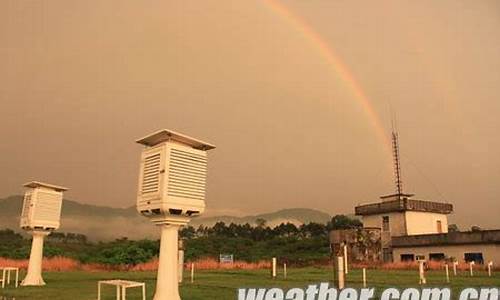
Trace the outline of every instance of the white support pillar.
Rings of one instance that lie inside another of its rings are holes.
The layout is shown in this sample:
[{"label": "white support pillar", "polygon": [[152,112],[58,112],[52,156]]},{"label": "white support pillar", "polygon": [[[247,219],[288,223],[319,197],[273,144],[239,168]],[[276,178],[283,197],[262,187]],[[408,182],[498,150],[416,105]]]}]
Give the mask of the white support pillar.
[{"label": "white support pillar", "polygon": [[277,273],[276,269],[277,265],[277,260],[274,256],[272,259],[272,271],[271,276],[272,274],[272,279],[276,279]]},{"label": "white support pillar", "polygon": [[345,274],[348,274],[348,252],[347,245],[345,245],[343,246],[344,258],[344,270]]},{"label": "white support pillar", "polygon": [[362,271],[363,287],[366,288],[367,284],[366,268],[363,268]]},{"label": "white support pillar", "polygon": [[473,262],[472,260],[469,264],[470,275],[471,277],[474,276],[473,271],[473,267],[475,264],[474,260]]},{"label": "white support pillar", "polygon": [[454,276],[457,276],[457,271],[458,261],[454,261],[453,264],[453,268]]},{"label": "white support pillar", "polygon": [[445,264],[446,281],[448,284],[450,281],[449,272],[449,268],[448,264]]},{"label": "white support pillar", "polygon": [[425,261],[419,261],[419,284],[426,284],[425,272],[425,268],[424,267]]},{"label": "white support pillar", "polygon": [[287,266],[285,262],[283,265],[283,274],[285,280],[287,277]]},{"label": "white support pillar", "polygon": [[184,251],[183,249],[179,249],[178,254],[178,282],[181,283],[182,283],[183,279],[184,261]]},{"label": "white support pillar", "polygon": [[337,257],[337,287],[339,290],[344,288],[345,284],[344,275],[345,277],[344,268],[344,260],[342,256],[338,256],[340,257]]},{"label": "white support pillar", "polygon": [[488,268],[488,276],[491,277],[492,275],[492,271],[493,263],[494,262],[490,261],[487,266]]},{"label": "white support pillar", "polygon": [[174,224],[160,224],[161,232],[161,240],[158,271],[156,287],[156,291],[154,296],[154,300],[180,300],[178,285],[178,233],[180,225]]},{"label": "white support pillar", "polygon": [[195,282],[194,281],[194,270],[195,266],[194,268],[194,263],[191,263],[191,283]]},{"label": "white support pillar", "polygon": [[35,230],[30,232],[33,238],[28,268],[26,277],[21,284],[23,286],[41,286],[46,285],[42,277],[42,269],[43,251],[44,237],[50,233],[46,231],[41,231]]}]

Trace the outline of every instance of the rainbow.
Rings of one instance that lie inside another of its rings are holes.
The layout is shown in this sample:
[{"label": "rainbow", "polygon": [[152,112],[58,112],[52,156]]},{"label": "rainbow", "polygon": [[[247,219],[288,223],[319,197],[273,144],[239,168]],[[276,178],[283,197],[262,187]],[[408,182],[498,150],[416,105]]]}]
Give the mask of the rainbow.
[{"label": "rainbow", "polygon": [[391,154],[391,143],[382,123],[371,103],[371,101],[359,84],[356,79],[344,63],[343,63],[334,50],[304,19],[297,15],[277,0],[263,0],[264,3],[274,12],[293,25],[294,28],[304,35],[304,37],[317,47],[320,52],[329,65],[331,65],[349,88],[362,107],[364,112],[372,124],[379,139],[382,141],[386,148]]}]

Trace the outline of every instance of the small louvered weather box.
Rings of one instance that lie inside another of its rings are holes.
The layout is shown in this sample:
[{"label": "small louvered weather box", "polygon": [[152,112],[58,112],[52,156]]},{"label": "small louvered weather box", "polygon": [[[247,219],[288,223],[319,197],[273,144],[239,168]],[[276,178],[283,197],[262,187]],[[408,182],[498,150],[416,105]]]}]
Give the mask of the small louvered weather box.
[{"label": "small louvered weather box", "polygon": [[213,145],[170,130],[165,129],[154,133],[136,141],[146,147],[142,152],[139,178],[137,204],[137,210],[143,215],[159,222],[166,218],[179,220],[202,214],[205,208],[205,200],[207,165],[207,151],[216,147]]},{"label": "small louvered weather box", "polygon": [[26,230],[55,230],[59,228],[63,196],[63,192],[68,189],[60,186],[58,186],[35,181],[24,184],[27,189],[25,193],[20,223],[20,227]]}]

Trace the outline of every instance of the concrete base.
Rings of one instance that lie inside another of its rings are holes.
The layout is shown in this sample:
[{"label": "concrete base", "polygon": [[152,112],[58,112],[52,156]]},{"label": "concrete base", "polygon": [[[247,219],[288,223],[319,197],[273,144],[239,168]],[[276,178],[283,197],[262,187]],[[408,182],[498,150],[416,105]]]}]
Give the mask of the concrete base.
[{"label": "concrete base", "polygon": [[181,226],[178,224],[161,224],[161,240],[159,262],[155,295],[153,300],[180,300],[178,285],[179,281],[178,274],[178,232]]},{"label": "concrete base", "polygon": [[27,274],[25,278],[20,285],[25,286],[41,286],[46,285],[42,277],[42,269],[43,249],[44,237],[50,233],[46,231],[32,231],[31,233],[33,237],[32,244],[31,252],[29,262]]}]

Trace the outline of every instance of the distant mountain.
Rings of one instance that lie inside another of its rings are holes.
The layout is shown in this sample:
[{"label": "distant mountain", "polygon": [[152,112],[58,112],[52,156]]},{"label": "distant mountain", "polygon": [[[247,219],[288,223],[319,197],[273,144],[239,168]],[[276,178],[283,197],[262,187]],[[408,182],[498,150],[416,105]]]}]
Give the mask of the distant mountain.
[{"label": "distant mountain", "polygon": [[[159,237],[159,232],[148,220],[137,213],[134,206],[126,209],[84,204],[64,199],[60,231],[86,234],[91,240],[110,240],[123,237],[127,237],[131,239],[154,238]],[[210,226],[220,221],[227,223],[248,224],[255,225],[257,219],[263,219],[269,227],[288,222],[299,225],[312,222],[325,223],[331,219],[329,214],[317,210],[302,208],[281,209],[275,212],[242,217],[225,216],[205,217],[194,218],[190,223],[191,226],[197,227],[201,225]],[[0,199],[0,228],[9,228],[20,231],[19,226],[19,218],[22,208],[22,196],[12,196],[5,199]]]}]

